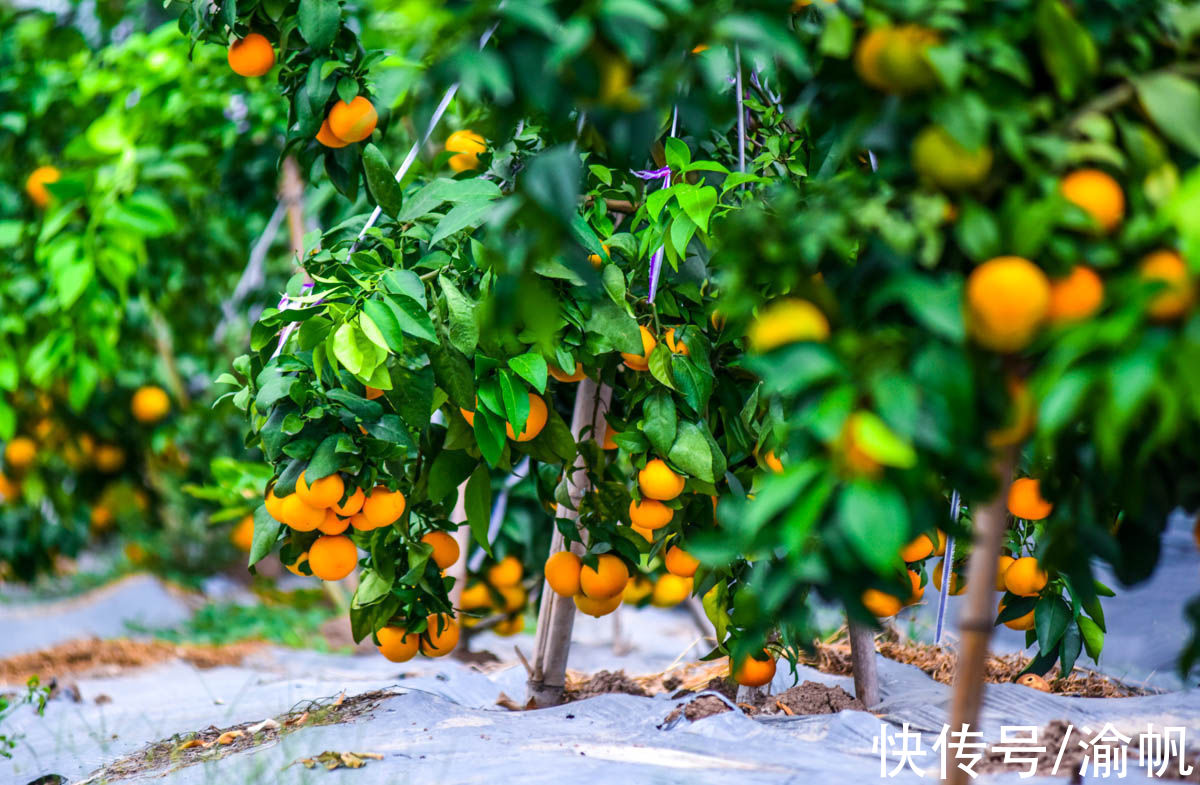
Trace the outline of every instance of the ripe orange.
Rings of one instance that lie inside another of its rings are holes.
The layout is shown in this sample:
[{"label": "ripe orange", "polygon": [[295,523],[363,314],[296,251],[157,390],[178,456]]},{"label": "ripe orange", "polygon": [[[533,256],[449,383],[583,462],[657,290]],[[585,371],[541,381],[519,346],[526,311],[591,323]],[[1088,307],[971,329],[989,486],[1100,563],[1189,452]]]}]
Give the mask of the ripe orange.
[{"label": "ripe orange", "polygon": [[10,440],[4,448],[4,459],[6,467],[11,469],[15,472],[20,472],[29,468],[35,460],[37,455],[37,447],[35,442],[27,437],[19,436]]},{"label": "ripe orange", "polygon": [[989,447],[996,448],[1017,445],[1024,441],[1031,433],[1036,423],[1036,406],[1025,380],[1014,374],[1007,378],[1005,384],[1010,400],[1010,414],[1003,427],[987,431],[986,440]]},{"label": "ripe orange", "polygon": [[6,503],[14,501],[20,496],[20,486],[16,483],[7,478],[4,474],[0,473],[0,503]]},{"label": "ripe orange", "polygon": [[699,561],[689,553],[673,544],[667,551],[664,557],[664,565],[668,572],[679,577],[692,578],[699,567]]},{"label": "ripe orange", "polygon": [[1049,516],[1054,506],[1040,495],[1040,481],[1026,476],[1013,481],[1008,494],[1007,506],[1008,510],[1014,517],[1031,521],[1041,520]]},{"label": "ripe orange", "polygon": [[639,487],[643,496],[653,500],[665,501],[676,498],[683,490],[685,483],[684,478],[672,471],[666,463],[660,459],[651,459],[638,474]]},{"label": "ripe orange", "polygon": [[474,410],[467,410],[460,407],[460,412],[463,417],[469,426],[473,427],[475,414]]},{"label": "ripe orange", "polygon": [[1083,265],[1075,265],[1066,276],[1051,281],[1050,298],[1047,318],[1049,322],[1058,324],[1086,319],[1098,311],[1103,304],[1104,292],[1104,282],[1095,271]]},{"label": "ripe orange", "polygon": [[939,38],[936,32],[914,24],[899,26],[884,26],[871,29],[860,41],[854,54],[854,65],[861,79],[869,85],[884,92],[906,94],[933,86],[936,81],[936,76],[926,56],[926,50],[938,43]]},{"label": "ripe orange", "polygon": [[580,592],[581,559],[571,551],[561,551],[551,555],[545,563],[544,570],[545,578],[550,588],[557,594],[563,597],[570,597]]},{"label": "ripe orange", "polygon": [[645,499],[640,503],[635,500],[631,501],[629,508],[629,515],[632,526],[651,531],[664,527],[671,522],[674,512],[671,508],[660,502],[652,499]]},{"label": "ripe orange", "polygon": [[560,382],[567,383],[577,382],[587,377],[583,369],[581,363],[577,361],[573,373],[568,374],[559,369],[552,363],[548,363],[548,371],[550,376]]},{"label": "ripe orange", "polygon": [[272,46],[265,36],[258,33],[250,33],[244,38],[233,42],[228,49],[228,62],[232,70],[240,76],[249,77],[261,76],[269,72],[275,63],[275,53]]},{"label": "ripe orange", "polygon": [[459,560],[460,554],[460,546],[452,535],[444,531],[434,531],[426,534],[421,538],[421,542],[433,546],[433,552],[431,557],[439,569],[447,569]]},{"label": "ripe orange", "polygon": [[1014,561],[1005,572],[1004,580],[1006,589],[1015,595],[1029,597],[1038,595],[1048,583],[1047,573],[1041,569],[1035,557],[1023,557]]},{"label": "ripe orange", "polygon": [[457,622],[451,617],[444,614],[431,615],[427,618],[428,628],[426,635],[421,637],[420,644],[420,653],[432,658],[446,655],[453,651],[458,642],[460,630]]},{"label": "ripe orange", "polygon": [[1111,232],[1122,220],[1125,208],[1125,198],[1120,186],[1108,173],[1095,169],[1081,169],[1066,175],[1060,183],[1060,191],[1063,197],[1089,214],[1103,233]]},{"label": "ripe orange", "polygon": [[325,511],[325,519],[317,528],[322,534],[331,535],[336,535],[343,534],[350,527],[350,522],[349,518],[343,518],[335,514],[331,509]]},{"label": "ripe orange", "polygon": [[322,124],[315,137],[320,144],[331,149],[340,149],[350,144],[336,136],[330,128],[328,117],[322,121]]},{"label": "ripe orange", "polygon": [[282,509],[283,499],[275,495],[274,490],[274,486],[269,486],[266,493],[264,502],[268,513],[272,518],[281,523],[284,523],[284,514]]},{"label": "ripe orange", "polygon": [[[1011,629],[1021,631],[1025,631],[1033,629],[1035,625],[1035,611],[1031,610],[1026,614],[1015,619],[1004,622],[1005,626]],[[1001,601],[998,607],[998,615],[1003,612],[1005,608],[1005,604]]]},{"label": "ripe orange", "polygon": [[365,397],[369,400],[376,400],[384,395],[384,390],[369,386],[365,386]]},{"label": "ripe orange", "polygon": [[368,523],[374,528],[390,525],[394,523],[403,515],[406,504],[404,495],[399,491],[391,491],[381,485],[375,487],[365,498],[362,509],[362,513]]},{"label": "ripe orange", "polygon": [[622,593],[622,601],[626,604],[636,604],[653,595],[656,583],[652,582],[644,575],[638,574],[629,581]]},{"label": "ripe orange", "polygon": [[903,606],[900,600],[894,596],[873,588],[869,588],[863,592],[861,600],[865,608],[876,617],[881,618],[891,617],[900,611]]},{"label": "ripe orange", "polygon": [[828,339],[830,332],[829,324],[824,314],[814,305],[806,300],[795,298],[784,298],[767,305],[750,326],[747,337],[751,351],[758,353],[764,353],[783,345],[804,341],[822,342]]},{"label": "ripe orange", "polygon": [[491,595],[486,585],[481,582],[475,582],[464,588],[459,601],[459,605],[462,610],[471,611],[489,608],[492,603]]},{"label": "ripe orange", "polygon": [[573,601],[579,611],[587,615],[597,618],[610,614],[620,606],[623,600],[621,591],[609,598],[593,599],[581,593],[574,596]]},{"label": "ripe orange", "polygon": [[690,355],[689,349],[683,339],[678,342],[674,341],[675,328],[669,328],[664,335],[664,340],[670,351],[674,354],[680,354],[686,356]]},{"label": "ripe orange", "polygon": [[[253,543],[254,527],[254,519],[252,515],[246,515],[233,528],[230,535],[230,540],[234,546],[243,551],[249,552]],[[93,509],[92,524],[97,526],[96,511],[102,509],[107,510],[108,508],[99,506]],[[112,523],[112,514],[109,510],[108,519],[108,524]]]},{"label": "ripe orange", "polygon": [[[301,577],[312,577],[308,574],[304,573],[301,569],[309,560],[309,551],[304,551],[293,563],[284,565],[289,572]],[[311,565],[309,568],[311,573]]]},{"label": "ripe orange", "polygon": [[365,96],[357,96],[349,103],[339,100],[330,109],[327,120],[331,131],[338,138],[348,143],[358,142],[370,136],[376,127],[378,116],[373,104]]},{"label": "ripe orange", "polygon": [[362,490],[358,488],[354,488],[351,494],[344,502],[338,501],[334,502],[331,506],[332,510],[339,515],[344,516],[351,516],[361,511],[365,500],[365,495]]},{"label": "ripe orange", "polygon": [[683,577],[668,573],[658,577],[653,586],[651,598],[651,603],[657,607],[674,607],[686,600],[692,593],[694,586],[694,579],[690,577]]},{"label": "ripe orange", "polygon": [[102,444],[96,447],[94,458],[94,462],[98,470],[104,473],[113,473],[117,471],[124,465],[125,459],[125,454],[122,448],[109,444]]},{"label": "ripe orange", "polygon": [[924,587],[921,583],[921,577],[919,573],[909,570],[908,573],[912,587],[912,591],[905,604],[910,605],[917,603],[923,598],[924,591]]},{"label": "ripe orange", "polygon": [[913,168],[922,178],[945,190],[963,190],[972,188],[985,180],[991,168],[993,157],[992,149],[985,145],[972,150],[965,148],[941,125],[929,125],[920,131],[915,138],[912,151]]},{"label": "ripe orange", "polygon": [[296,484],[296,493],[308,506],[316,508],[328,508],[339,502],[344,494],[345,489],[344,482],[338,474],[332,474],[314,481],[310,487],[306,480],[306,472],[302,472]]},{"label": "ripe orange", "polygon": [[597,254],[590,254],[587,258],[588,262],[595,268],[598,269],[602,267],[604,261],[611,258],[609,248],[606,244],[602,244],[602,248],[604,252],[604,258]]},{"label": "ripe orange", "polygon": [[1050,285],[1046,276],[1035,264],[1023,258],[1014,256],[1003,256],[994,258],[976,267],[969,276],[966,285],[967,327],[973,338],[986,348],[1002,352],[1015,352],[1028,345],[1045,318],[1049,309]]},{"label": "ripe orange", "polygon": [[523,615],[517,614],[496,624],[493,630],[498,636],[507,637],[518,634],[524,630],[525,622]]},{"label": "ripe orange", "polygon": [[377,528],[371,524],[363,513],[359,512],[350,516],[349,521],[351,527],[358,531],[370,531]]},{"label": "ripe orange", "polygon": [[322,580],[331,581],[341,580],[353,572],[358,560],[357,548],[349,537],[342,535],[323,535],[312,544],[309,551],[309,564],[314,575]]},{"label": "ripe orange", "polygon": [[401,663],[410,660],[417,654],[420,643],[420,635],[410,635],[404,627],[386,626],[376,631],[376,636],[379,642],[378,650],[385,658],[392,662]]},{"label": "ripe orange", "polygon": [[1015,561],[1014,557],[1005,554],[998,557],[997,570],[997,575],[995,585],[995,591],[1006,591],[1005,576],[1007,570]]},{"label": "ripe orange", "polygon": [[903,562],[910,563],[920,561],[927,558],[933,554],[936,546],[927,533],[919,535],[913,540],[900,550],[900,556]]},{"label": "ripe orange", "polygon": [[603,450],[611,450],[618,449],[619,445],[615,442],[614,437],[618,432],[614,430],[611,426],[606,425],[604,440],[601,446]]},{"label": "ripe orange", "polygon": [[512,613],[524,607],[527,600],[527,594],[524,588],[519,585],[500,587],[498,590],[503,600],[500,610],[506,613]]},{"label": "ripe orange", "polygon": [[763,457],[763,462],[773,473],[783,473],[783,466],[782,461],[778,458],[773,450],[768,450]]},{"label": "ripe orange", "polygon": [[626,366],[635,371],[646,371],[649,369],[648,360],[649,356],[657,343],[652,333],[644,326],[639,326],[639,328],[643,351],[641,355],[622,352],[621,355]]},{"label": "ripe orange", "polygon": [[947,539],[946,535],[942,530],[938,529],[937,532],[937,545],[932,555],[938,556],[942,556],[944,555],[947,543]]},{"label": "ripe orange", "polygon": [[136,420],[142,423],[148,424],[160,421],[167,415],[170,409],[170,402],[166,392],[158,386],[143,386],[136,391],[131,400],[131,411]]},{"label": "ripe orange", "polygon": [[607,599],[620,595],[629,579],[629,573],[625,562],[615,555],[610,553],[598,555],[596,567],[582,566],[580,576],[581,593],[591,599]]},{"label": "ripe orange", "polygon": [[[964,576],[958,572],[951,570],[948,594],[956,596],[962,594],[966,587]],[[938,562],[931,572],[931,580],[936,590],[940,592],[942,588],[943,572],[946,567],[944,560]]]},{"label": "ripe orange", "polygon": [[52,195],[45,185],[61,180],[61,174],[57,168],[52,166],[42,166],[35,169],[27,178],[25,188],[27,194],[37,207],[44,208],[49,204]]},{"label": "ripe orange", "polygon": [[647,543],[654,543],[654,531],[643,527],[631,524],[630,529],[643,538]]},{"label": "ripe orange", "polygon": [[463,129],[450,134],[445,143],[445,151],[456,153],[449,160],[449,164],[455,172],[461,172],[478,168],[478,154],[486,151],[486,141],[482,136],[468,129]]},{"label": "ripe orange", "polygon": [[1173,250],[1164,249],[1153,252],[1144,257],[1139,265],[1139,276],[1146,281],[1161,282],[1165,284],[1149,303],[1148,312],[1153,319],[1165,321],[1180,317],[1190,309],[1194,301],[1195,289],[1186,263],[1179,253]]},{"label": "ripe orange", "polygon": [[774,678],[776,671],[776,660],[764,649],[760,656],[764,659],[757,659],[753,657],[746,657],[733,671],[731,675],[739,685],[750,687],[760,687],[770,683]]},{"label": "ripe orange", "polygon": [[537,437],[546,425],[548,414],[547,405],[541,397],[533,393],[529,393],[529,404],[530,410],[522,431],[518,436],[511,423],[506,423],[505,427],[508,437],[519,442],[529,441]]},{"label": "ripe orange", "polygon": [[294,493],[283,498],[281,506],[281,512],[283,516],[283,522],[297,531],[312,531],[325,522],[326,509],[312,507],[304,503],[298,494]]},{"label": "ripe orange", "polygon": [[523,578],[523,567],[520,561],[516,556],[508,555],[487,570],[487,581],[497,588],[517,585]]}]

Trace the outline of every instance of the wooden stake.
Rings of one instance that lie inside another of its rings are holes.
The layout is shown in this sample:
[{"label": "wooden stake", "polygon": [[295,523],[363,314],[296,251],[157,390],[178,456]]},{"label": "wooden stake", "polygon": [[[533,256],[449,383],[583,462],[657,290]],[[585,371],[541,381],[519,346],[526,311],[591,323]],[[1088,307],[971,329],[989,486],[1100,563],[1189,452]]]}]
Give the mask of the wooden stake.
[{"label": "wooden stake", "polygon": [[[531,675],[528,681],[528,699],[539,707],[562,704],[565,686],[565,674],[575,610],[573,599],[560,597],[543,582]],[[589,378],[579,381],[570,429],[576,442],[597,438],[595,434],[603,434],[606,423],[603,414],[608,407],[612,390]],[[555,517],[577,521],[579,505],[590,484],[585,473],[582,456],[577,456],[568,474],[568,493],[574,510],[560,504],[556,508]],[[549,550],[551,555],[564,549],[565,540],[556,526]],[[572,543],[572,550],[582,555],[584,548],[580,543]]]},{"label": "wooden stake", "polygon": [[[997,565],[1007,524],[1006,502],[1015,462],[1015,448],[1007,448],[997,461],[995,471],[998,487],[996,495],[982,507],[974,511],[973,547],[968,566],[966,603],[960,620],[961,645],[956,666],[950,718],[950,732],[959,731],[965,724],[974,730],[983,701],[986,656],[991,635],[994,628],[995,609],[993,605]],[[950,785],[966,785],[969,774],[957,766],[957,761],[949,760],[946,782]]]},{"label": "wooden stake", "polygon": [[854,684],[856,697],[869,709],[879,704],[881,699],[878,676],[874,630],[869,626],[850,618],[848,622]]},{"label": "wooden stake", "polygon": [[284,160],[280,191],[280,197],[285,206],[289,231],[290,246],[299,266],[303,269],[303,240],[305,232],[304,209],[304,184],[294,157],[289,156]]}]

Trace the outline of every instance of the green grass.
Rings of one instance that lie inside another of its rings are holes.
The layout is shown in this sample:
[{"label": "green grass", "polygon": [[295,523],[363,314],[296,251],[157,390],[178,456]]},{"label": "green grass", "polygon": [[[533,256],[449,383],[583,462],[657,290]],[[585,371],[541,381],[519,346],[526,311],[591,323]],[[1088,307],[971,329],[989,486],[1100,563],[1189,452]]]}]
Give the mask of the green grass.
[{"label": "green grass", "polygon": [[317,603],[306,597],[294,597],[289,595],[286,602],[274,602],[251,605],[231,603],[209,603],[202,607],[187,621],[176,627],[164,628],[142,628],[138,625],[129,625],[133,632],[152,635],[158,639],[174,643],[221,645],[250,640],[260,640],[284,646],[325,651],[331,650],[320,630],[320,626],[338,613],[327,605]]}]

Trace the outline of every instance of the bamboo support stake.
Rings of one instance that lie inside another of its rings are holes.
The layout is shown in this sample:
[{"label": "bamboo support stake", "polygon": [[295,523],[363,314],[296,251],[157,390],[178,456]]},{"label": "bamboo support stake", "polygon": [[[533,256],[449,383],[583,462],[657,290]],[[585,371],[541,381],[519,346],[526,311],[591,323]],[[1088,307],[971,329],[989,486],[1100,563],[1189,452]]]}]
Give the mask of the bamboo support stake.
[{"label": "bamboo support stake", "polygon": [[[528,699],[538,706],[559,705],[563,700],[566,668],[575,611],[573,599],[560,597],[543,582],[531,675],[528,681]],[[603,416],[612,394],[611,388],[599,384],[590,377],[579,381],[570,429],[576,442],[595,438],[595,434],[602,433],[606,423]],[[560,504],[556,508],[555,516],[577,522],[579,505],[589,486],[581,455],[577,456],[568,474],[568,493],[574,510]],[[564,549],[564,538],[556,526],[549,550],[550,555]],[[579,543],[572,543],[572,550],[582,555],[584,547]]]},{"label": "bamboo support stake", "polygon": [[457,499],[451,515],[451,523],[457,523],[458,527],[455,531],[454,537],[459,549],[459,559],[445,571],[448,576],[454,578],[455,582],[449,594],[451,603],[455,608],[459,607],[468,572],[468,554],[471,543],[471,531],[467,521],[465,501],[467,481],[463,481],[458,488]]},{"label": "bamboo support stake", "polygon": [[[959,731],[965,725],[974,729],[983,702],[985,669],[989,641],[994,627],[994,589],[998,562],[1007,522],[1006,502],[1015,462],[1015,449],[1007,448],[997,461],[995,474],[998,484],[997,494],[984,506],[975,510],[972,552],[968,564],[966,603],[960,621],[961,646],[956,666],[950,718],[950,732]],[[966,785],[969,775],[952,760],[948,764],[946,781],[950,785]]]},{"label": "bamboo support stake", "polygon": [[868,710],[880,703],[880,692],[878,675],[874,632],[871,627],[853,619],[849,619],[848,623],[855,694]]},{"label": "bamboo support stake", "polygon": [[305,232],[304,207],[304,185],[295,159],[290,156],[284,160],[280,196],[286,210],[290,244],[293,253],[297,258],[298,265],[303,269],[303,240]]}]

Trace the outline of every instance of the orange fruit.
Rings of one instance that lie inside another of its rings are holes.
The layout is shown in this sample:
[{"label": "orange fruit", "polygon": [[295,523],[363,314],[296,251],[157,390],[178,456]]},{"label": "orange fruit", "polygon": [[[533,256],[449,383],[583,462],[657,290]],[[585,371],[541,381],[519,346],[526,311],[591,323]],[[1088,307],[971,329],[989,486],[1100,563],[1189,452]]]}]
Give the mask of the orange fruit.
[{"label": "orange fruit", "polygon": [[699,567],[699,561],[690,554],[678,546],[672,545],[667,551],[664,557],[664,565],[668,572],[679,577],[692,578]]},{"label": "orange fruit", "polygon": [[1017,445],[1025,440],[1031,433],[1036,423],[1036,407],[1031,393],[1025,380],[1015,375],[1010,375],[1006,380],[1005,386],[1011,400],[1009,417],[1003,427],[989,431],[986,435],[987,446],[995,448]]},{"label": "orange fruit", "polygon": [[768,450],[763,457],[763,462],[773,473],[782,473],[783,469],[782,461],[777,457],[773,450]]},{"label": "orange fruit", "polygon": [[900,611],[903,605],[899,599],[891,595],[873,588],[869,588],[863,592],[861,600],[865,608],[877,618],[884,618],[893,616]]},{"label": "orange fruit", "polygon": [[997,570],[997,575],[995,585],[995,591],[1006,591],[1005,576],[1007,570],[1015,561],[1014,557],[1004,554],[998,557]]},{"label": "orange fruit", "polygon": [[1023,557],[1014,561],[1005,572],[1004,579],[1006,590],[1018,596],[1030,597],[1038,595],[1048,583],[1048,576],[1040,567],[1035,557]]},{"label": "orange fruit", "polygon": [[267,491],[264,502],[268,513],[272,518],[281,523],[284,523],[283,499],[274,494],[273,485]]},{"label": "orange fruit", "polygon": [[947,538],[945,533],[939,529],[937,532],[937,545],[934,551],[933,555],[938,556],[943,556],[945,552],[947,543]]},{"label": "orange fruit", "polygon": [[626,366],[635,371],[647,371],[649,367],[648,362],[648,358],[657,343],[652,333],[644,326],[639,326],[639,328],[643,351],[641,355],[622,352],[621,355]]},{"label": "orange fruit", "polygon": [[460,546],[454,537],[445,531],[434,531],[426,534],[421,538],[421,542],[433,546],[433,552],[431,557],[439,569],[447,569],[459,560],[460,554]]},{"label": "orange fruit", "polygon": [[505,427],[508,437],[519,442],[524,442],[532,440],[542,431],[546,424],[548,416],[547,405],[541,397],[533,393],[529,393],[529,413],[522,431],[518,436],[511,423],[506,423]]},{"label": "orange fruit", "polygon": [[314,139],[327,148],[336,149],[340,149],[350,144],[336,136],[330,128],[328,117],[322,121],[321,126]]},{"label": "orange fruit", "polygon": [[276,57],[272,46],[265,36],[258,33],[250,33],[245,38],[234,41],[229,47],[227,56],[229,65],[234,72],[241,76],[248,77],[255,77],[265,75],[274,66]]},{"label": "orange fruit", "polygon": [[602,244],[602,248],[604,252],[604,256],[603,258],[598,254],[590,254],[587,258],[588,262],[595,268],[598,269],[602,266],[604,261],[610,258],[609,248],[606,244]]},{"label": "orange fruit", "polygon": [[909,563],[920,561],[934,554],[935,545],[931,538],[926,534],[921,534],[901,549],[900,554],[902,561]]},{"label": "orange fruit", "polygon": [[651,459],[638,474],[638,480],[639,488],[643,496],[653,500],[665,501],[676,498],[683,490],[685,483],[684,478],[671,470],[665,462],[660,459]]},{"label": "orange fruit", "polygon": [[975,341],[986,348],[1002,352],[1013,352],[1022,349],[1029,344],[1048,313],[1050,298],[1050,284],[1042,270],[1030,261],[1017,256],[1003,256],[994,258],[976,267],[968,277],[966,286],[967,328]]},{"label": "orange fruit", "polygon": [[937,33],[929,29],[913,24],[899,26],[883,26],[872,29],[860,40],[854,55],[854,65],[861,79],[870,86],[885,92],[904,95],[933,86],[937,78],[926,56],[926,50],[940,41]]},{"label": "orange fruit", "polygon": [[512,555],[508,555],[487,570],[487,579],[490,584],[498,588],[517,585],[523,578],[523,567],[519,559]]},{"label": "orange fruit", "polygon": [[392,662],[401,663],[412,659],[418,653],[420,642],[420,635],[410,635],[404,627],[386,626],[376,631],[376,636],[379,642],[378,650],[385,658]]},{"label": "orange fruit", "polygon": [[674,354],[680,354],[686,356],[690,355],[688,348],[682,339],[678,342],[674,341],[675,328],[669,328],[664,335],[664,340],[670,351]]},{"label": "orange fruit", "polygon": [[44,208],[51,202],[52,195],[45,185],[61,180],[61,174],[57,168],[52,166],[42,166],[35,169],[27,178],[25,188],[27,194],[37,207]]},{"label": "orange fruit", "polygon": [[632,500],[629,507],[629,516],[632,525],[649,531],[657,530],[669,524],[673,517],[674,512],[671,508],[660,502],[652,499],[645,499],[640,502]]},{"label": "orange fruit", "polygon": [[618,449],[619,445],[615,442],[614,437],[618,432],[614,430],[611,426],[606,425],[604,440],[601,446],[603,450],[611,450]]},{"label": "orange fruit", "polygon": [[581,560],[576,554],[570,551],[561,551],[551,555],[545,563],[544,570],[545,578],[550,588],[557,594],[563,597],[574,596],[580,592]]},{"label": "orange fruit", "polygon": [[1037,479],[1026,477],[1014,480],[1009,490],[1007,502],[1007,509],[1014,517],[1031,521],[1041,520],[1049,516],[1054,506],[1040,495],[1040,483]]},{"label": "orange fruit", "polygon": [[685,601],[692,593],[694,586],[694,579],[690,577],[683,577],[669,572],[658,577],[654,583],[651,596],[651,603],[657,607],[674,607]]},{"label": "orange fruit", "polygon": [[[958,596],[966,589],[964,577],[958,572],[951,570],[948,594]],[[943,572],[946,567],[944,560],[938,562],[931,572],[931,580],[936,590],[940,592],[942,588]]]},{"label": "orange fruit", "polygon": [[384,395],[384,391],[381,389],[369,386],[365,386],[365,397],[369,400],[376,400]]},{"label": "orange fruit", "polygon": [[331,510],[325,510],[325,520],[316,528],[323,534],[328,535],[337,535],[342,534],[350,527],[350,519],[340,517]]},{"label": "orange fruit", "polygon": [[392,491],[381,485],[375,487],[365,498],[362,509],[362,513],[368,523],[374,528],[390,525],[394,523],[403,515],[406,504],[404,495],[399,491]]},{"label": "orange fruit", "polygon": [[1195,289],[1186,263],[1177,251],[1164,249],[1153,252],[1143,258],[1138,267],[1139,276],[1144,280],[1166,283],[1150,301],[1148,308],[1149,315],[1157,320],[1170,320],[1180,317],[1190,309],[1194,301]]},{"label": "orange fruit", "polygon": [[598,556],[595,568],[586,565],[582,566],[580,576],[581,593],[590,599],[607,599],[620,595],[629,579],[628,569],[624,561],[609,552]]},{"label": "orange fruit", "polygon": [[444,614],[430,615],[427,619],[428,628],[426,636],[422,636],[420,642],[420,652],[426,656],[432,658],[443,656],[452,652],[457,645],[460,633],[458,623],[451,617]]},{"label": "orange fruit", "polygon": [[[626,604],[635,604],[640,602],[647,598],[652,596],[656,584],[640,574],[633,577],[627,584],[622,593],[622,601]],[[687,579],[676,579],[685,581]],[[674,578],[677,576],[670,576]]]},{"label": "orange fruit", "polygon": [[581,593],[574,596],[573,601],[579,611],[587,615],[597,618],[610,614],[620,606],[623,600],[621,591],[609,598],[595,599],[591,598]]},{"label": "orange fruit", "polygon": [[504,637],[512,636],[520,633],[524,630],[525,622],[524,618],[521,614],[517,614],[500,622],[493,627],[493,632],[498,635]]},{"label": "orange fruit", "polygon": [[113,473],[117,471],[124,465],[125,459],[125,454],[122,448],[109,444],[102,444],[97,446],[94,457],[94,462],[98,470],[104,473]]},{"label": "orange fruit", "polygon": [[511,613],[523,608],[527,600],[527,594],[523,587],[519,585],[500,587],[498,590],[504,600],[500,610],[506,613]]},{"label": "orange fruit", "polygon": [[322,535],[309,548],[309,564],[313,574],[317,577],[327,581],[335,581],[343,579],[353,572],[358,560],[357,548],[351,539],[344,535]]},{"label": "orange fruit", "polygon": [[6,503],[14,501],[20,496],[20,486],[8,478],[0,472],[0,503]]},{"label": "orange fruit", "polygon": [[166,392],[162,388],[155,386],[143,386],[136,391],[131,400],[131,411],[136,420],[142,423],[148,424],[160,421],[170,412],[170,402]]},{"label": "orange fruit", "polygon": [[37,445],[31,438],[19,436],[10,440],[6,445],[4,451],[4,459],[6,467],[10,468],[15,472],[20,472],[29,468],[35,460],[37,455]]},{"label": "orange fruit", "polygon": [[339,500],[331,505],[331,509],[340,516],[351,516],[361,511],[365,500],[365,495],[362,490],[355,487],[349,497],[343,502]]},{"label": "orange fruit", "polygon": [[[309,553],[305,550],[293,563],[284,565],[289,572],[301,577],[312,577],[301,571],[302,566],[309,562]],[[311,565],[309,569],[311,570]]]},{"label": "orange fruit", "polygon": [[[1003,622],[1005,626],[1011,629],[1021,631],[1027,631],[1033,629],[1035,625],[1035,612],[1032,610],[1026,614],[1018,618]],[[1002,601],[998,607],[998,615],[1003,612],[1006,606]]]},{"label": "orange fruit", "polygon": [[332,474],[314,481],[310,487],[306,480],[306,472],[302,472],[296,484],[296,494],[309,506],[317,508],[328,508],[339,502],[344,494],[345,489],[344,482],[338,474]]},{"label": "orange fruit", "polygon": [[653,543],[655,535],[654,536],[654,531],[637,525],[631,525],[630,529],[643,538],[647,543]]},{"label": "orange fruit", "polygon": [[348,143],[358,142],[369,137],[376,127],[378,116],[373,104],[365,96],[357,96],[349,103],[339,100],[330,109],[327,119],[331,132],[340,139]]},{"label": "orange fruit", "polygon": [[460,407],[460,412],[463,417],[472,428],[474,423],[475,412],[470,410],[465,409]]},{"label": "orange fruit", "polygon": [[360,512],[350,516],[349,521],[351,527],[358,531],[370,531],[377,527],[373,526],[368,520],[364,514]]},{"label": "orange fruit", "polygon": [[757,353],[765,353],[783,345],[805,341],[823,342],[828,339],[830,331],[829,323],[824,314],[809,301],[797,298],[784,298],[773,302],[766,306],[750,326],[747,336],[750,349]]},{"label": "orange fruit", "polygon": [[939,188],[952,191],[963,190],[975,187],[986,179],[993,161],[993,153],[990,147],[983,145],[974,149],[968,149],[961,145],[956,138],[940,125],[929,125],[920,131],[914,139],[912,151],[912,162],[914,170],[923,180],[931,182]]},{"label": "orange fruit", "polygon": [[445,150],[456,154],[449,159],[449,165],[456,172],[461,172],[478,168],[478,154],[487,150],[486,141],[482,136],[468,129],[463,129],[452,133],[447,138],[445,144]]},{"label": "orange fruit", "polygon": [[304,503],[297,493],[284,497],[280,508],[283,516],[283,522],[297,531],[312,531],[325,522],[326,509],[312,507]]},{"label": "orange fruit", "polygon": [[750,687],[760,687],[769,684],[774,678],[776,671],[776,660],[764,649],[761,655],[762,659],[751,657],[745,657],[732,672],[733,679],[740,685]]},{"label": "orange fruit", "polygon": [[1050,281],[1050,297],[1047,318],[1049,322],[1058,324],[1082,320],[1091,316],[1099,310],[1103,303],[1104,293],[1104,283],[1098,274],[1090,268],[1083,265],[1075,265],[1066,276]]},{"label": "orange fruit", "polygon": [[559,369],[552,363],[548,363],[548,372],[550,376],[560,382],[567,383],[577,382],[587,377],[583,369],[581,363],[577,361],[573,373],[568,374]]},{"label": "orange fruit", "polygon": [[910,605],[917,603],[923,598],[924,591],[924,587],[921,583],[921,577],[919,573],[909,570],[908,573],[912,587],[912,591],[908,599],[905,604]]},{"label": "orange fruit", "polygon": [[471,611],[489,608],[492,603],[491,595],[486,585],[481,582],[475,582],[464,588],[459,601],[460,609],[467,611]]},{"label": "orange fruit", "polygon": [[1111,232],[1122,220],[1125,208],[1125,198],[1120,185],[1107,173],[1097,169],[1081,169],[1066,175],[1060,183],[1060,191],[1063,197],[1089,214],[1103,233]]}]

